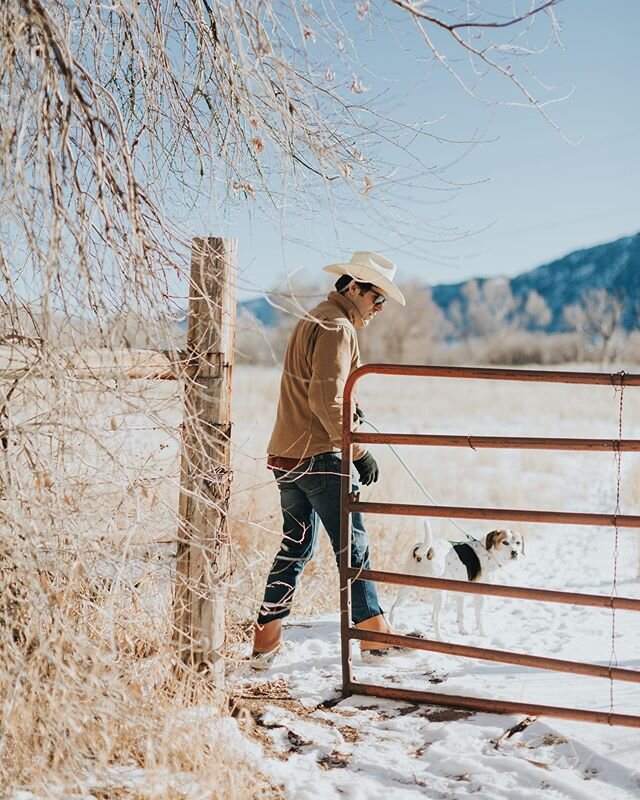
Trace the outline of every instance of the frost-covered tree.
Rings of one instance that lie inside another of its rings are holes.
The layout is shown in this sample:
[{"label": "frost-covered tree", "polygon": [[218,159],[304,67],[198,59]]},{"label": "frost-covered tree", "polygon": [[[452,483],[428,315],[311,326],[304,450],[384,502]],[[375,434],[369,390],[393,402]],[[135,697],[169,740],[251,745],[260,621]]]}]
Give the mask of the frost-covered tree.
[{"label": "frost-covered tree", "polygon": [[361,1],[339,7],[294,0],[228,0],[117,0],[107,4],[90,0],[5,0],[0,7],[1,52],[0,206],[2,210],[1,293],[13,303],[36,297],[44,318],[52,307],[79,304],[89,313],[120,311],[123,298],[144,308],[169,306],[168,275],[185,265],[185,220],[198,204],[258,203],[265,211],[300,202],[311,207],[342,191],[350,204],[365,199],[372,209],[379,200],[400,226],[403,200],[394,193],[394,162],[409,154],[415,178],[433,170],[428,131],[418,113],[413,123],[394,121],[379,94],[385,76],[363,75],[357,48],[374,28],[390,50],[398,46],[386,26],[413,38],[413,50],[403,49],[408,69],[415,71],[428,60],[451,73],[452,79],[483,102],[496,96],[488,93],[492,74],[501,78],[525,104],[547,112],[531,93],[530,58],[527,35],[534,24],[551,40],[556,36],[555,0],[515,2],[508,12],[493,1],[454,4],[448,11],[410,0],[394,0],[377,6]]},{"label": "frost-covered tree", "polygon": [[535,290],[529,291],[518,315],[518,321],[521,326],[528,329],[540,329],[545,327],[551,322],[552,316],[551,310],[543,297]]},{"label": "frost-covered tree", "polygon": [[563,320],[569,329],[581,335],[585,342],[595,345],[598,351],[600,360],[604,362],[613,355],[613,346],[616,336],[623,334],[622,321],[624,304],[615,294],[603,288],[585,290],[581,294],[579,303],[566,306],[563,310]]},{"label": "frost-covered tree", "polygon": [[440,307],[433,301],[431,289],[416,281],[405,283],[401,287],[407,302],[404,307],[396,303],[386,303],[383,324],[372,326],[361,333],[363,358],[370,361],[383,361],[393,363],[425,363],[432,356],[434,345],[441,343],[451,330],[451,324]]},{"label": "frost-covered tree", "polygon": [[501,278],[494,278],[481,283],[475,279],[467,282],[461,289],[461,299],[453,302],[450,310],[449,315],[456,329],[461,336],[468,339],[485,338],[500,332],[512,324],[512,317],[519,303],[514,298],[508,280]]}]

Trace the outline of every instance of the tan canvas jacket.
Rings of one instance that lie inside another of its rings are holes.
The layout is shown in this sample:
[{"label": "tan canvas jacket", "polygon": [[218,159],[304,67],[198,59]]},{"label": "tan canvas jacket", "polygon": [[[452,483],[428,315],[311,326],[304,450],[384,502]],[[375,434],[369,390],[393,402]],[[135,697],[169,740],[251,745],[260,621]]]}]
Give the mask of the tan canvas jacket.
[{"label": "tan canvas jacket", "polygon": [[[342,403],[344,386],[348,377],[359,365],[359,349],[355,327],[363,327],[363,320],[354,304],[347,297],[332,291],[327,299],[310,311],[308,316],[298,322],[292,332],[285,355],[276,420],[268,447],[268,455],[303,459],[320,453],[341,450]],[[362,456],[366,448],[356,444],[353,449],[354,460]]]}]

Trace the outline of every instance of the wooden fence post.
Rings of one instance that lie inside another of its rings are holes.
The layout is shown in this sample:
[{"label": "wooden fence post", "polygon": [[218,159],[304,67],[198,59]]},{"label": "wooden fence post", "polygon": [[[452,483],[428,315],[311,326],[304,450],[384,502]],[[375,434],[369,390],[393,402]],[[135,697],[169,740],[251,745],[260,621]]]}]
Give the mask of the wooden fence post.
[{"label": "wooden fence post", "polygon": [[225,585],[229,564],[227,518],[231,482],[230,457],[232,369],[234,352],[236,308],[235,287],[237,240],[224,238],[196,238],[192,240],[191,275],[187,340],[187,360],[181,463],[180,521],[176,559],[176,577],[174,595],[174,643],[182,660],[199,671],[207,671],[217,689],[224,685]]}]

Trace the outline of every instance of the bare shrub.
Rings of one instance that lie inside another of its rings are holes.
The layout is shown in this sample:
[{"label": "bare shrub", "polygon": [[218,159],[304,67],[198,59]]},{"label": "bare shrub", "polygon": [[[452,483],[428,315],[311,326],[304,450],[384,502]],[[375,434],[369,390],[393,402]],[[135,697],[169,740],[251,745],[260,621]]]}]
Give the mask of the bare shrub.
[{"label": "bare shrub", "polygon": [[468,339],[486,338],[513,326],[513,316],[518,306],[518,301],[514,298],[508,281],[500,277],[482,282],[475,279],[467,282],[461,289],[461,298],[453,303],[448,313],[458,336]]},{"label": "bare shrub", "polygon": [[590,349],[593,356],[603,363],[609,360],[614,360],[619,354],[619,345],[623,335],[621,327],[624,306],[620,298],[602,288],[594,288],[582,292],[579,303],[567,306],[563,311],[563,318],[567,327],[582,336],[585,342],[585,347]]},{"label": "bare shrub", "polygon": [[518,326],[527,329],[540,329],[548,325],[552,318],[552,313],[545,299],[536,290],[531,290],[527,295],[523,302],[517,317]]},{"label": "bare shrub", "polygon": [[237,317],[236,340],[236,357],[240,363],[263,364],[273,363],[276,358],[273,343],[273,338],[268,329],[248,310],[240,307]]},{"label": "bare shrub", "polygon": [[[0,667],[0,702],[4,710],[0,743],[0,772],[5,789],[27,787],[46,796],[67,796],[72,791],[117,793],[120,785],[133,787],[127,797],[179,796],[181,772],[188,771],[195,786],[207,787],[215,780],[221,797],[252,796],[257,778],[245,758],[240,738],[228,740],[220,721],[217,700],[208,682],[182,667],[171,647],[173,559],[177,527],[178,435],[180,400],[174,381],[153,385],[128,382],[116,389],[113,381],[76,380],[67,374],[67,381],[21,380],[13,394],[3,393],[0,475],[3,494],[0,498],[0,637],[3,657]],[[191,707],[205,706],[206,714]]]},{"label": "bare shrub", "polygon": [[389,361],[395,363],[407,363],[418,360],[429,359],[437,346],[445,338],[451,327],[442,310],[433,300],[430,288],[423,286],[417,281],[400,284],[407,303],[404,307],[394,302],[387,302],[382,323],[363,330],[360,335],[362,355],[366,361]]},{"label": "bare shrub", "polygon": [[581,348],[578,336],[563,334],[546,334],[517,330],[513,330],[489,337],[485,340],[481,358],[484,363],[499,365],[515,365],[538,364],[545,365],[558,364],[577,361]]}]

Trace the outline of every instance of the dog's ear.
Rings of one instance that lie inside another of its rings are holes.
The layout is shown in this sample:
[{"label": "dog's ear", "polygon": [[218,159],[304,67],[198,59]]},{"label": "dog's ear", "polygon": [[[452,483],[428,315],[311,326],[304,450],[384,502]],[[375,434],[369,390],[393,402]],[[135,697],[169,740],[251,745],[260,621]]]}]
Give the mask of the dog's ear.
[{"label": "dog's ear", "polygon": [[523,556],[525,553],[525,538],[524,534],[520,533],[519,533],[521,540],[522,544],[522,548],[521,552]]},{"label": "dog's ear", "polygon": [[485,541],[485,546],[487,550],[491,549],[495,545],[497,537],[501,534],[501,530],[495,530],[487,534]]},{"label": "dog's ear", "polygon": [[416,554],[420,550],[420,545],[416,545],[413,550],[412,556],[414,557],[412,558],[418,562],[421,562],[422,558]]}]

